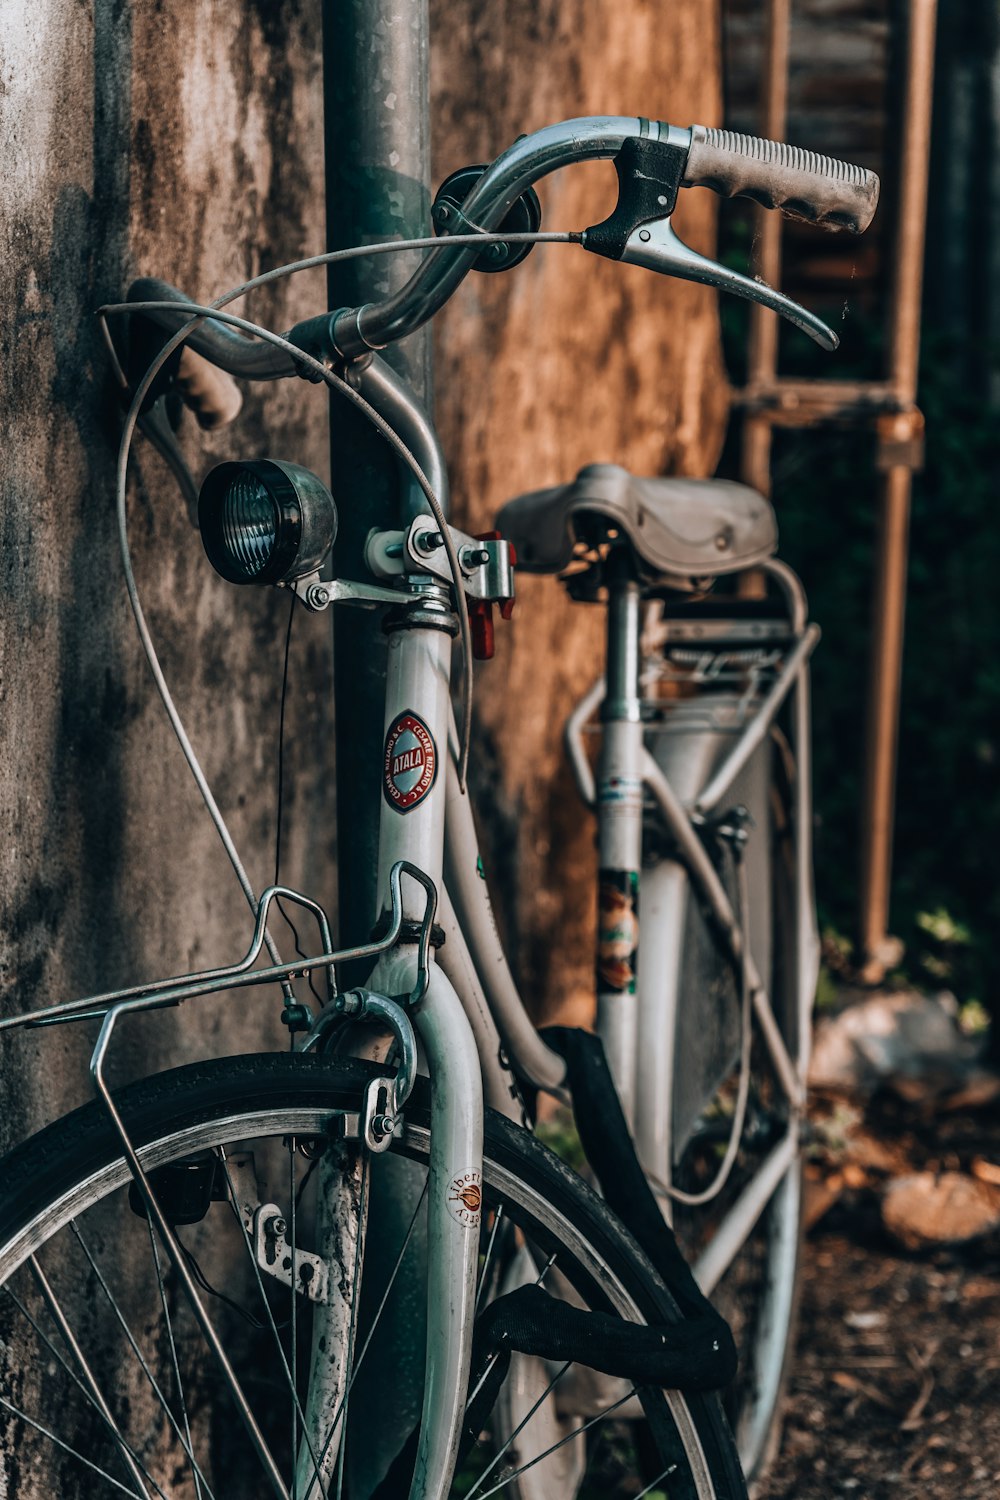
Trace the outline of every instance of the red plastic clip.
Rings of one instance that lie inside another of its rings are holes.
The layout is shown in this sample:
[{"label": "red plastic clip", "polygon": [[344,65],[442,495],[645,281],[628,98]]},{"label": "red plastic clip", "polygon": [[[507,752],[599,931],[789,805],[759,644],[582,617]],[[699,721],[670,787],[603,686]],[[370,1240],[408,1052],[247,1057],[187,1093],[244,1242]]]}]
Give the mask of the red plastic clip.
[{"label": "red plastic clip", "polygon": [[[495,653],[495,636],[492,601],[473,600],[468,603],[473,653],[476,660],[491,660]],[[515,600],[511,598],[500,603],[500,617],[506,621],[511,619]],[[476,534],[474,539],[478,541],[502,541],[502,534],[496,530]],[[515,549],[510,545],[511,564],[516,565]]]}]

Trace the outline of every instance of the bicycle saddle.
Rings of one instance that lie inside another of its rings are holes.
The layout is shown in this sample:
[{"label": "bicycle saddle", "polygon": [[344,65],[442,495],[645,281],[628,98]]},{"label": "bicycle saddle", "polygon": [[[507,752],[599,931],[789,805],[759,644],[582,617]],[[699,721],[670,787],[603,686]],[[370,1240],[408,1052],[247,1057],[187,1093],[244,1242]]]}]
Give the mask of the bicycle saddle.
[{"label": "bicycle saddle", "polygon": [[504,504],[496,521],[501,534],[515,545],[519,568],[538,574],[562,572],[571,562],[577,542],[589,540],[580,524],[582,516],[597,514],[607,519],[626,537],[649,571],[690,588],[692,579],[738,571],[758,563],[775,551],[778,535],[773,507],[752,488],[731,481],[681,478],[638,478],[614,463],[586,465],[571,483],[522,495]]}]

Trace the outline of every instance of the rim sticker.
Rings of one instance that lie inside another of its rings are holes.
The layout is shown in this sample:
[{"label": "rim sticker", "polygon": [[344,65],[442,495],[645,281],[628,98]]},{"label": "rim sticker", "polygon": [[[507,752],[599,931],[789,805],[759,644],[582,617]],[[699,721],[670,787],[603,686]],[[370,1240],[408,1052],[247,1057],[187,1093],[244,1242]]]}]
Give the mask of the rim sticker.
[{"label": "rim sticker", "polygon": [[475,1227],[479,1225],[482,1196],[481,1189],[481,1177],[479,1171],[469,1171],[459,1174],[453,1178],[449,1188],[448,1205],[453,1217],[460,1223],[468,1227]]},{"label": "rim sticker", "polygon": [[434,785],[438,759],[435,743],[429,729],[418,716],[408,711],[398,716],[390,726],[385,739],[384,756],[383,790],[389,804],[401,812],[408,812],[422,802]]}]

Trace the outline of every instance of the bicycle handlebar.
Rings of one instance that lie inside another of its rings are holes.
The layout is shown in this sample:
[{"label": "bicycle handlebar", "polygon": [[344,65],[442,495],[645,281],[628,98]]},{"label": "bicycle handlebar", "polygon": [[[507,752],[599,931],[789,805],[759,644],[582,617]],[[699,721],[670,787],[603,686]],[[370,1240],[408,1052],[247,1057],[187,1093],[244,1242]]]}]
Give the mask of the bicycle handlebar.
[{"label": "bicycle handlebar", "polygon": [[[254,341],[221,322],[206,321],[189,334],[185,343],[220,369],[231,375],[250,380],[273,380],[296,375],[297,369],[294,359],[272,345]],[[187,305],[192,301],[189,296],[172,285],[156,278],[140,278],[129,285],[126,300],[131,303],[154,302],[175,302]],[[191,320],[187,312],[160,311],[144,312],[143,316],[172,333]]]},{"label": "bicycle handlebar", "polygon": [[[523,192],[553,170],[586,160],[615,157],[620,183],[619,205],[610,219],[578,236],[584,247],[602,255],[711,285],[770,306],[830,349],[838,340],[817,318],[767,286],[690,252],[670,229],[670,218],[680,186],[706,186],[725,196],[743,195],[830,228],[862,232],[871,221],[878,198],[878,177],[865,169],[782,144],[699,126],[684,129],[638,117],[600,116],[569,120],[522,137],[492,163],[472,189],[455,218],[454,231],[494,231]],[[445,303],[471,269],[479,253],[476,247],[449,246],[446,235],[402,288],[383,302],[323,314],[298,324],[286,337],[321,360],[351,360],[405,337],[427,322]],[[192,348],[231,374],[250,379],[277,379],[296,373],[294,360],[270,346],[255,343],[221,324],[204,323],[188,337]],[[165,283],[144,278],[129,289],[128,300],[187,300]],[[182,315],[150,314],[171,330],[180,326]]]}]

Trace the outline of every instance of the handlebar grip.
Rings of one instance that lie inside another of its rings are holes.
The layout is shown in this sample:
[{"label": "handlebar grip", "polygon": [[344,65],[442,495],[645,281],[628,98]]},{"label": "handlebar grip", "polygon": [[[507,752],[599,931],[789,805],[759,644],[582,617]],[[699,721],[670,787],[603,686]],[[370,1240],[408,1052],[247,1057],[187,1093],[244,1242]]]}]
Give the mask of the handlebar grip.
[{"label": "handlebar grip", "polygon": [[219,429],[235,421],[242,406],[242,394],[232,377],[185,345],[181,350],[175,385],[183,401],[192,411],[203,430],[210,431]]},{"label": "handlebar grip", "polygon": [[861,167],[782,143],[725,130],[696,125],[691,128],[691,145],[685,170],[684,186],[706,186],[725,197],[746,196],[768,208],[778,208],[785,214],[831,229],[862,233],[870,224],[878,202],[879,178]]}]

